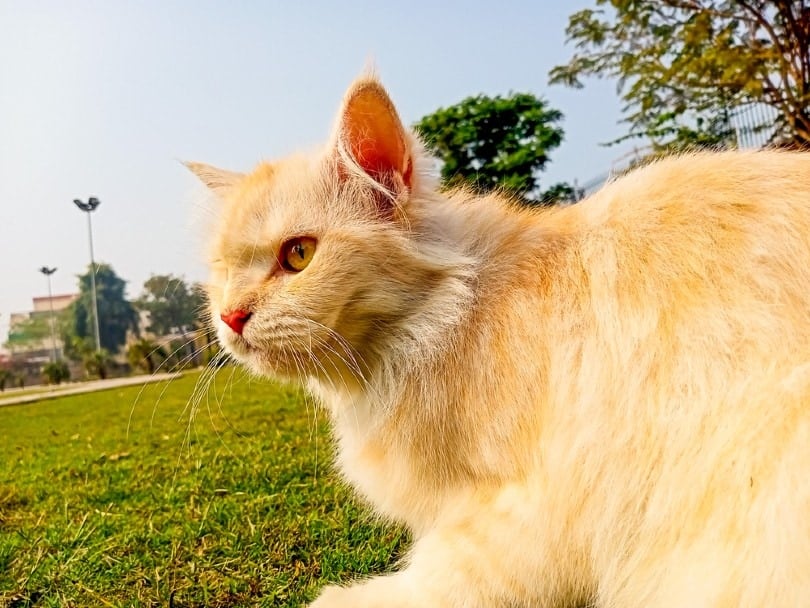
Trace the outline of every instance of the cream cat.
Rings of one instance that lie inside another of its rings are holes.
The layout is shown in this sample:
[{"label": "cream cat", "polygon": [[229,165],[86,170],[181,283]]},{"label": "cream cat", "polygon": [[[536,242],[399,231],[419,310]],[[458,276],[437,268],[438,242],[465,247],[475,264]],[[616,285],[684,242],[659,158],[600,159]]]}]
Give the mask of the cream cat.
[{"label": "cream cat", "polygon": [[419,141],[404,127],[381,84],[365,77],[350,86],[331,142],[318,154],[263,164],[245,176],[194,163],[188,166],[224,200],[213,244],[210,308],[224,347],[254,372],[303,382],[331,414],[341,472],[381,514],[408,525],[416,539],[402,570],[342,588],[327,587],[312,605],[318,608],[470,608],[526,606],[673,607],[810,607],[810,154],[766,152],[699,154],[662,161],[621,178],[578,205],[540,210],[523,208],[495,195],[439,191]]}]

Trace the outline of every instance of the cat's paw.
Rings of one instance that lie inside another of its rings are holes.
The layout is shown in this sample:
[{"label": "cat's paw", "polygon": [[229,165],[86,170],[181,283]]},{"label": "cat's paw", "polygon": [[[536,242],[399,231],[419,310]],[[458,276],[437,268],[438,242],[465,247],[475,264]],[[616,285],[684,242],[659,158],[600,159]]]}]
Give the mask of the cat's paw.
[{"label": "cat's paw", "polygon": [[336,586],[328,586],[322,589],[318,597],[314,602],[310,604],[308,608],[354,608],[358,606],[357,599],[352,599],[352,588],[344,588]]},{"label": "cat's paw", "polygon": [[404,591],[394,577],[379,577],[348,587],[328,586],[323,589],[318,597],[308,608],[421,608],[427,604],[423,602],[414,602],[414,598]]}]

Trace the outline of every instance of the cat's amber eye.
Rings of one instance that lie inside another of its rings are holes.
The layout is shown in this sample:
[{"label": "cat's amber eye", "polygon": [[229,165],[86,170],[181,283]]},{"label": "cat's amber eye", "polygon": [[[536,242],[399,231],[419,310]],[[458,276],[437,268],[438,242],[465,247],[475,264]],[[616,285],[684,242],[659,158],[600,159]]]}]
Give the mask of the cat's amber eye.
[{"label": "cat's amber eye", "polygon": [[316,247],[316,240],[311,237],[296,237],[285,242],[281,248],[280,259],[282,266],[287,270],[293,272],[299,272],[305,269],[311,261],[314,255]]}]

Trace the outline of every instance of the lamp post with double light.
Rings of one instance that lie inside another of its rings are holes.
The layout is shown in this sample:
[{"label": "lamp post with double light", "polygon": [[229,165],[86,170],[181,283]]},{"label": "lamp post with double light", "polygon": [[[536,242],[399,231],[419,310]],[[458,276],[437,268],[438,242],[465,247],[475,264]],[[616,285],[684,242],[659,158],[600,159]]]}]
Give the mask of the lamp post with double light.
[{"label": "lamp post with double light", "polygon": [[97,351],[101,350],[96,287],[95,275],[96,271],[93,248],[91,213],[100,205],[100,201],[95,197],[90,197],[86,202],[76,199],[73,200],[74,204],[82,211],[87,213],[88,230],[91,265],[91,289],[96,349]]},{"label": "lamp post with double light", "polygon": [[46,266],[42,266],[39,271],[46,276],[48,287],[48,295],[50,311],[50,329],[52,345],[52,361],[57,362],[57,355],[55,331],[55,326],[52,291],[51,286],[51,275],[58,269],[55,267],[50,268]]}]

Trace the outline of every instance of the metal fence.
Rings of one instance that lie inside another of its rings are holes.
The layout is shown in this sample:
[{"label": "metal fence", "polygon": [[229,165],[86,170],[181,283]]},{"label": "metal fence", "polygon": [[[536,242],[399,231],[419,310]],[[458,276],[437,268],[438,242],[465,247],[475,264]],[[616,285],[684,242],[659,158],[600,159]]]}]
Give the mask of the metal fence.
[{"label": "metal fence", "polygon": [[[758,149],[773,143],[778,134],[776,124],[777,112],[773,107],[763,104],[748,104],[729,113],[728,128],[733,135],[733,140],[737,149]],[[605,173],[596,176],[575,187],[582,196],[586,196],[596,191],[611,179],[623,173],[633,166],[641,162],[653,152],[652,146],[648,145],[635,148],[613,160],[610,169]]]},{"label": "metal fence", "polygon": [[734,131],[737,147],[741,149],[761,148],[773,142],[777,134],[776,129],[777,112],[773,107],[763,104],[749,104],[733,112],[730,117],[730,126]]}]

